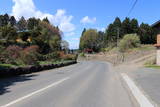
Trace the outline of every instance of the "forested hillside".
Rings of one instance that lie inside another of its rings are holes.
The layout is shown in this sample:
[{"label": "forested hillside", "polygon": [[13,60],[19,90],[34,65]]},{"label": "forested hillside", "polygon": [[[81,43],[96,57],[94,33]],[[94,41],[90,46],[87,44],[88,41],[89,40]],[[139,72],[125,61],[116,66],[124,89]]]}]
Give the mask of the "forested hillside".
[{"label": "forested hillside", "polygon": [[104,32],[100,31],[99,31],[96,29],[84,29],[81,36],[80,42],[80,46],[79,46],[81,51],[85,51],[86,49],[90,49],[94,51],[94,52],[98,52],[104,49],[105,48],[111,47],[115,47],[115,46],[119,45],[119,41],[127,34],[137,34],[141,44],[155,44],[156,42],[157,29],[152,28],[149,24],[147,24],[143,23],[139,24],[137,19],[134,19],[126,18],[122,21],[117,17],[114,21],[113,23],[109,24]]}]

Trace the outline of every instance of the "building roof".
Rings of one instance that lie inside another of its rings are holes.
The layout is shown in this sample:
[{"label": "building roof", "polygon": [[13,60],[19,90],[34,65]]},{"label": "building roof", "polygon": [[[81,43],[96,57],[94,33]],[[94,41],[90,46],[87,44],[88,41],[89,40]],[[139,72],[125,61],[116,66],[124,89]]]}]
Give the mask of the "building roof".
[{"label": "building roof", "polygon": [[151,25],[151,27],[155,27],[160,24],[160,20]]}]

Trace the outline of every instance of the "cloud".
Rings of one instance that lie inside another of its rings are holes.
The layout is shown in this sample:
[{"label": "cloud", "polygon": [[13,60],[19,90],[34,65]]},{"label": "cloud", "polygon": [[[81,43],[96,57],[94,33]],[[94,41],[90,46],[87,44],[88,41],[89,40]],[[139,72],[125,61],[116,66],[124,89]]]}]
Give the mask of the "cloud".
[{"label": "cloud", "polygon": [[75,32],[70,32],[65,34],[67,35],[65,36],[74,36],[75,34]]},{"label": "cloud", "polygon": [[78,41],[81,39],[77,37],[74,38],[71,38],[71,40]]},{"label": "cloud", "polygon": [[97,27],[97,30],[100,31],[104,32],[106,29],[107,28],[101,27],[103,28]]},{"label": "cloud", "polygon": [[94,24],[96,21],[96,17],[92,18],[90,18],[87,16],[86,16],[82,18],[80,22],[84,24],[88,24],[86,23],[90,24]]},{"label": "cloud", "polygon": [[71,32],[75,30],[75,25],[71,22],[73,18],[73,16],[71,15],[66,15],[66,11],[62,9],[58,9],[56,13],[54,14],[56,15],[49,14],[51,13],[46,13],[42,12],[39,10],[37,10],[35,5],[34,4],[33,0],[11,0],[14,2],[14,6],[12,8],[12,13],[10,13],[16,17],[16,19],[18,19],[22,16],[23,16],[28,19],[28,18],[33,17],[39,18],[42,19],[46,17],[48,17],[48,18],[52,24],[59,26],[60,29],[64,32]]}]

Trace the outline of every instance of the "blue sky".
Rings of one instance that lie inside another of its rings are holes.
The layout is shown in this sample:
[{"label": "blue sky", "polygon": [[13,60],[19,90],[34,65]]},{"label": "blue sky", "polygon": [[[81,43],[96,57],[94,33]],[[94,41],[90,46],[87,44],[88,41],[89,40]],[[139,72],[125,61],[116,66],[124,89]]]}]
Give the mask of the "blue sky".
[{"label": "blue sky", "polygon": [[[96,28],[100,30],[104,30],[117,16],[123,19],[127,16],[128,12],[133,4],[135,0],[40,0],[1,0],[0,3],[0,13],[2,14],[7,13],[13,15],[15,15],[17,19],[22,16],[25,16],[26,18],[35,16],[33,17],[43,18],[47,16],[54,25],[58,25],[64,33],[64,39],[68,41],[70,44],[70,48],[78,48],[79,44],[79,39],[83,28]],[[132,12],[129,17],[138,19],[140,23],[143,22],[150,24],[151,24],[159,20],[160,20],[160,13],[159,15],[160,5],[159,7],[160,1],[158,0],[138,0],[138,2],[136,6]]]}]

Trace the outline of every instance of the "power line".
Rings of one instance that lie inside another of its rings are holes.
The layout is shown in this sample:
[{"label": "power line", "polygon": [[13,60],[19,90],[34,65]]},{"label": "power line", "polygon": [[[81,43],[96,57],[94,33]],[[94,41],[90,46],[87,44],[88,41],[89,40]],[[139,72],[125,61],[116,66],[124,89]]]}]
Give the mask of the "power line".
[{"label": "power line", "polygon": [[134,4],[133,5],[128,13],[128,17],[129,16],[135,7],[138,1],[139,0],[135,0]]}]

